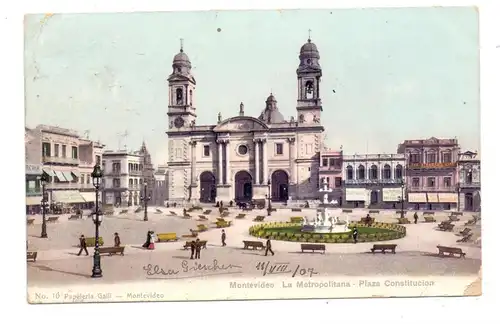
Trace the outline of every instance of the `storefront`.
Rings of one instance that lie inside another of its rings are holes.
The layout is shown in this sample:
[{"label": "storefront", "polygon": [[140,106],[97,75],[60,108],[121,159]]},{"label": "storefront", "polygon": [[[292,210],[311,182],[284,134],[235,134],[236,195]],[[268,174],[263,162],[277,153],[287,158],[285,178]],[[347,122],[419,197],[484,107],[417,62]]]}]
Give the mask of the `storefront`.
[{"label": "storefront", "polygon": [[438,194],[438,198],[440,205],[441,209],[445,210],[456,209],[458,204],[458,194],[456,193],[440,193]]},{"label": "storefront", "polygon": [[83,209],[84,205],[87,203],[80,193],[79,191],[73,190],[66,190],[64,191],[52,191],[51,198],[53,205],[54,203],[55,212],[67,213],[71,213],[78,209]]},{"label": "storefront", "polygon": [[427,194],[425,193],[408,193],[408,202],[407,204],[406,209],[413,209],[415,210],[426,209],[427,205]]},{"label": "storefront", "polygon": [[346,188],[345,191],[345,199],[346,205],[355,208],[363,208],[365,207],[370,203],[368,195],[371,192],[364,188]]}]

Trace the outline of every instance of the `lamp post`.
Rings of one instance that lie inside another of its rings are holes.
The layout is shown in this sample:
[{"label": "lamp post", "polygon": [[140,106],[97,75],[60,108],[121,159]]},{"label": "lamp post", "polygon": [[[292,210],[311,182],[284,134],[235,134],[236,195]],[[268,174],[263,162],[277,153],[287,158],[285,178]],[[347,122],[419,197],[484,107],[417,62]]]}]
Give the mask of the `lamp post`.
[{"label": "lamp post", "polygon": [[95,248],[93,260],[92,278],[98,278],[102,277],[102,270],[100,265],[99,240],[99,227],[102,221],[102,212],[99,211],[99,203],[98,198],[100,185],[103,174],[102,173],[100,166],[96,164],[91,175],[94,187],[95,187],[96,200],[95,201],[95,212],[93,216],[93,220],[95,225]]},{"label": "lamp post", "polygon": [[44,173],[43,172],[40,178],[40,179],[42,187],[42,198],[41,202],[42,212],[42,225],[40,238],[46,238],[48,237],[47,233],[46,216],[46,209],[48,202],[48,195],[46,191],[46,183],[50,181],[49,180],[48,175]]},{"label": "lamp post", "polygon": [[271,216],[272,209],[271,202],[271,181],[269,178],[267,183],[268,187],[268,196],[267,194],[268,201],[267,216]]},{"label": "lamp post", "polygon": [[140,198],[144,203],[144,221],[148,221],[147,211],[148,203],[151,199],[151,197],[147,190],[147,182],[144,182],[144,188],[143,193]]},{"label": "lamp post", "polygon": [[402,181],[401,186],[401,195],[402,196],[398,197],[401,204],[401,214],[400,218],[404,218],[404,185],[405,187],[404,181]]}]

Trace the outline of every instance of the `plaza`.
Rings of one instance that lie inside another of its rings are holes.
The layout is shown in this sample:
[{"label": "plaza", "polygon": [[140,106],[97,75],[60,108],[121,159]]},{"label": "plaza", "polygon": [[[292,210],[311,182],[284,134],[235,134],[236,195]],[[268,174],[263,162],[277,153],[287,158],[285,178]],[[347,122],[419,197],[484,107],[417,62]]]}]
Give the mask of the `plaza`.
[{"label": "plaza", "polygon": [[[122,288],[142,282],[149,284],[152,274],[144,269],[149,265],[159,265],[165,272],[169,269],[178,270],[185,266],[197,266],[195,262],[212,265],[214,261],[221,266],[234,265],[238,271],[225,274],[216,274],[203,270],[191,272],[189,276],[181,270],[168,278],[187,284],[199,279],[203,282],[214,280],[238,280],[273,279],[286,276],[265,276],[257,265],[262,262],[286,263],[313,270],[317,279],[348,278],[398,278],[402,280],[437,277],[460,280],[464,287],[474,281],[481,266],[481,247],[476,241],[480,234],[480,225],[468,226],[473,232],[473,240],[467,243],[457,243],[458,232],[464,228],[464,223],[473,216],[465,213],[452,232],[442,232],[435,229],[440,221],[448,219],[448,213],[435,213],[436,223],[406,224],[406,236],[400,239],[384,242],[397,244],[396,254],[367,253],[374,243],[326,243],[326,254],[300,252],[300,242],[271,241],[275,256],[264,256],[264,250],[243,250],[243,240],[260,240],[248,234],[249,227],[258,223],[252,220],[257,216],[265,214],[265,210],[242,211],[231,207],[228,218],[233,224],[225,229],[227,237],[225,248],[221,246],[221,230],[212,224],[219,215],[215,207],[205,207],[213,212],[207,217],[210,221],[197,221],[201,211],[191,213],[193,219],[182,219],[182,209],[161,208],[162,213],[149,212],[149,222],[143,222],[143,214],[132,212],[105,216],[100,228],[100,235],[104,240],[104,246],[112,246],[113,232],[118,232],[125,247],[125,255],[101,256],[102,278],[91,279],[93,247],[88,246],[90,256],[77,256],[78,237],[83,234],[91,238],[94,234],[94,225],[91,219],[67,220],[63,214],[59,221],[48,225],[48,239],[39,239],[40,219],[35,219],[34,225],[28,226],[29,251],[38,251],[37,262],[28,262],[28,290],[33,289],[61,287],[72,287],[76,285],[99,287],[104,284]],[[201,260],[190,260],[190,251],[182,248],[186,240],[181,237],[199,224],[206,224],[209,229],[198,234],[199,239],[208,241],[206,249],[201,249]],[[156,243],[155,251],[142,248],[148,229],[158,233],[175,232],[180,240],[175,242]],[[291,216],[303,216],[310,217],[315,214],[315,209],[304,209],[300,212],[293,212],[289,209],[278,209],[264,222],[287,222]],[[466,254],[465,258],[437,257],[437,245],[460,247]],[[378,222],[397,223],[395,211],[383,210],[374,216]],[[367,215],[368,210],[355,210],[349,217],[351,222]],[[333,213],[345,218],[341,209],[335,209]],[[245,219],[235,219],[236,214],[246,213]],[[170,211],[180,215],[175,217]]]}]

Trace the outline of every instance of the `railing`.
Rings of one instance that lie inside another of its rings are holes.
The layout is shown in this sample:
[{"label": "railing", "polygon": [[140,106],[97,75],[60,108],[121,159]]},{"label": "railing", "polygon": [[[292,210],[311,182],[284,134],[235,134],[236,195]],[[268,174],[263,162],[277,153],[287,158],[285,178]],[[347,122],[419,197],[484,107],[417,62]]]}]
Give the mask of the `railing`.
[{"label": "railing", "polygon": [[456,191],[454,187],[450,186],[451,187],[413,187],[412,186],[408,187],[408,189],[409,192],[449,192],[453,191],[454,192]]},{"label": "railing", "polygon": [[42,191],[41,188],[27,188],[26,191],[26,196],[40,196],[42,195]]},{"label": "railing", "polygon": [[320,166],[319,171],[340,171],[338,172],[342,171],[342,166]]},{"label": "railing", "polygon": [[120,176],[124,174],[126,174],[120,170],[113,170],[109,172],[105,172],[104,175],[105,176]]},{"label": "railing", "polygon": [[79,159],[77,159],[70,157],[63,157],[47,156],[43,156],[41,160],[45,163],[52,163],[67,164],[78,165],[79,163]]},{"label": "railing", "polygon": [[344,180],[344,184],[348,185],[357,184],[364,184],[362,185],[369,184],[400,184],[402,183],[402,179],[354,179],[350,180]]},{"label": "railing", "polygon": [[128,174],[131,176],[141,176],[143,175],[142,171],[134,170],[135,171],[129,170]]},{"label": "railing", "polygon": [[354,161],[373,160],[399,160],[404,161],[405,159],[405,154],[398,153],[396,154],[369,154],[343,155],[343,160],[346,161]]},{"label": "railing", "polygon": [[465,182],[463,183],[459,183],[459,187],[462,188],[480,188],[481,186],[480,182]]},{"label": "railing", "polygon": [[81,184],[83,183],[69,182],[64,182],[62,183],[50,183],[46,185],[46,189],[93,189],[94,187],[92,183],[87,183]]},{"label": "railing", "polygon": [[128,189],[140,189],[140,185],[130,185],[129,184]]},{"label": "railing", "polygon": [[411,169],[437,169],[454,168],[457,166],[457,162],[447,162],[445,163],[412,163],[408,164],[408,168]]}]

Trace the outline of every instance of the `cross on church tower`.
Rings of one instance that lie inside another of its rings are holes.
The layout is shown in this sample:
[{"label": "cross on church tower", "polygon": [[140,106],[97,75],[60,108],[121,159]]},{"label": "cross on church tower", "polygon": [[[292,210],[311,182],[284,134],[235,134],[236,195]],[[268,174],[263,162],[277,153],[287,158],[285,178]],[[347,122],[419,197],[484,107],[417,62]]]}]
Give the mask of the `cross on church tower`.
[{"label": "cross on church tower", "polygon": [[311,31],[313,30],[309,29],[308,30],[308,40],[310,43],[311,39]]},{"label": "cross on church tower", "polygon": [[180,52],[183,52],[183,38],[180,38]]}]

